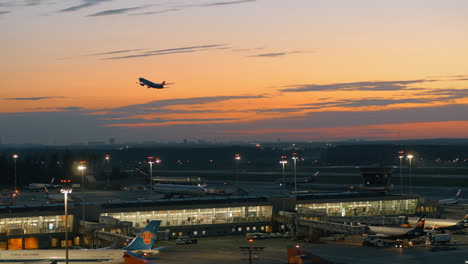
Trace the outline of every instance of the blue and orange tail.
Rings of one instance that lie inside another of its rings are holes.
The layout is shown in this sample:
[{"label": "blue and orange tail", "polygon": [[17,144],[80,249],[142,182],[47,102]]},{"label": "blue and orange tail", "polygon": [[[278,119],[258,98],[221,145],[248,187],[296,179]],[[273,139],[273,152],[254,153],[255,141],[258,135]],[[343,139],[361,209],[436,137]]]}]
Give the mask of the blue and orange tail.
[{"label": "blue and orange tail", "polygon": [[122,249],[129,250],[149,250],[151,249],[153,244],[156,239],[157,232],[159,228],[161,221],[159,220],[151,220],[147,225],[127,246]]}]

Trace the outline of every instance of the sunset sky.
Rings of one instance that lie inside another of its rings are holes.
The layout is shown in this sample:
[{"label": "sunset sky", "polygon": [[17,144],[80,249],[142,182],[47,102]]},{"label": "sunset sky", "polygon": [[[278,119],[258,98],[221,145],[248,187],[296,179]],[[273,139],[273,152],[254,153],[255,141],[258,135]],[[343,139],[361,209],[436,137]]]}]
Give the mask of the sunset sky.
[{"label": "sunset sky", "polygon": [[[236,0],[27,0],[0,0],[0,136],[4,144],[18,143],[65,144],[92,141],[106,141],[113,136],[118,142],[133,141],[156,141],[163,142],[201,139],[211,141],[309,141],[426,139],[433,138],[468,138],[468,1],[464,0]],[[173,83],[168,89],[156,90],[140,86],[137,82],[140,76],[152,81]]]}]

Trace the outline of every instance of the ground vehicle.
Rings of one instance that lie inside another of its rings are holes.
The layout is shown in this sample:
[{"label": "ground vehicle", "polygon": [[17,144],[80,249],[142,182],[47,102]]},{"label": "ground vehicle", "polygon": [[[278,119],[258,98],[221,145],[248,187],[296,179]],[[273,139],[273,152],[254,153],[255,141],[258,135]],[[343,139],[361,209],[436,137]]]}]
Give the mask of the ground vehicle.
[{"label": "ground vehicle", "polygon": [[383,247],[384,245],[384,243],[378,236],[374,235],[369,235],[363,238],[362,246],[366,246]]},{"label": "ground vehicle", "polygon": [[197,244],[197,239],[188,237],[189,236],[182,236],[178,238],[177,238],[175,242],[177,245],[192,244]]}]

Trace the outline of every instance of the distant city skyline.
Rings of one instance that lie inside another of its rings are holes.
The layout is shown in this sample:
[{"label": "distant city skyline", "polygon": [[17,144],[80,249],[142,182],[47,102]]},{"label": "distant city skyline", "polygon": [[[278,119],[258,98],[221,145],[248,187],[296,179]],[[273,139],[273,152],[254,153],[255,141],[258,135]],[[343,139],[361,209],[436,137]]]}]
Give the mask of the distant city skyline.
[{"label": "distant city skyline", "polygon": [[[468,22],[468,2],[459,0],[372,1],[368,0],[349,1],[221,0],[166,1],[146,0],[72,0],[68,1],[29,0],[0,2],[0,27],[2,31],[0,82],[0,143],[5,144],[23,144],[66,145],[74,143],[106,141],[113,137],[115,142],[142,141],[175,142],[204,140],[216,142],[293,141],[392,140],[447,138],[466,138],[468,129]],[[148,89],[137,84],[140,77],[159,83],[163,81],[173,84],[167,89]]]}]

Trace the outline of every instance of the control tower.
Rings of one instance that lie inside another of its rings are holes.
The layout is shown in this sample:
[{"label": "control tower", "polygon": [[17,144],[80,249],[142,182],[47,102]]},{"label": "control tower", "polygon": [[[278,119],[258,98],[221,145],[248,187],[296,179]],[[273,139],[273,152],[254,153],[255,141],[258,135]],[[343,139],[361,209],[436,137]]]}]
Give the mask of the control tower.
[{"label": "control tower", "polygon": [[393,167],[359,167],[362,180],[362,184],[359,186],[361,190],[364,190],[378,192],[386,192],[393,189],[393,184],[391,182]]}]

